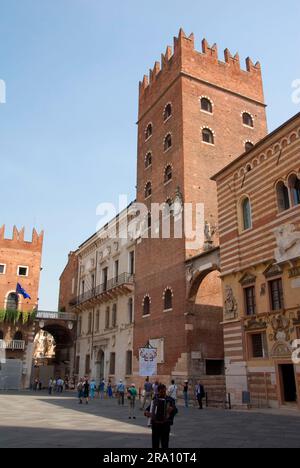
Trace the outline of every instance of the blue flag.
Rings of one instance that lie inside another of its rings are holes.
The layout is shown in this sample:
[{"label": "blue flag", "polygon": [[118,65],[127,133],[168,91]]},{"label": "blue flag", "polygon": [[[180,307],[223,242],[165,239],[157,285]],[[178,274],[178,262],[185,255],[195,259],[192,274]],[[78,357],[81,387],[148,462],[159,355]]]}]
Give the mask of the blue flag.
[{"label": "blue flag", "polygon": [[25,291],[19,283],[17,283],[16,292],[16,293],[21,295],[25,298],[23,299],[31,299],[30,295]]}]

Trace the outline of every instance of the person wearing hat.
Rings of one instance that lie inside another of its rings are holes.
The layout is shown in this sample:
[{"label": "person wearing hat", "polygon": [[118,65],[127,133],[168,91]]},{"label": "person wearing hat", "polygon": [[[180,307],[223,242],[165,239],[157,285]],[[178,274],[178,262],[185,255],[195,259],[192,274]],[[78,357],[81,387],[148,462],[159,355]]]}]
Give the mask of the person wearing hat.
[{"label": "person wearing hat", "polygon": [[118,404],[124,406],[125,387],[122,380],[121,378],[117,387],[118,399]]},{"label": "person wearing hat", "polygon": [[134,383],[133,382],[128,390],[129,409],[129,419],[136,419],[135,414],[135,406],[137,394],[138,394]]}]

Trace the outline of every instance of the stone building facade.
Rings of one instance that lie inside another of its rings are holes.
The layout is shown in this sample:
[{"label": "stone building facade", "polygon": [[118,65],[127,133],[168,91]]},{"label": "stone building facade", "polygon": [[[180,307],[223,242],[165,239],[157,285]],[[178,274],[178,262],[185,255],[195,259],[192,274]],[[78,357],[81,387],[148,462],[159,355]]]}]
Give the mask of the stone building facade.
[{"label": "stone building facade", "polygon": [[[226,49],[224,62],[220,61],[216,45],[210,47],[205,39],[202,43],[202,53],[194,49],[194,35],[187,37],[182,30],[174,40],[174,48],[168,47],[162,58],[140,84],[139,97],[137,181],[137,202],[146,204],[148,211],[152,214],[153,203],[165,203],[172,207],[178,201],[184,206],[190,204],[194,215],[197,203],[204,204],[205,242],[192,247],[186,235],[176,238],[172,230],[170,238],[142,238],[137,242],[136,258],[134,353],[134,372],[138,378],[138,350],[149,341],[159,348],[158,377],[167,383],[172,376],[179,382],[187,378],[207,377],[222,373],[221,367],[224,356],[221,322],[222,318],[222,306],[221,285],[216,265],[212,258],[217,255],[218,238],[217,221],[217,197],[215,183],[209,179],[215,173],[267,134],[266,117],[260,64],[254,65],[248,57],[245,70],[241,69],[238,54],[233,56]],[[171,211],[172,223],[177,216]]]},{"label": "stone building facade", "polygon": [[[125,209],[118,216],[79,247],[75,254],[78,261],[78,277],[75,293],[70,303],[72,311],[76,311],[78,317],[74,372],[76,378],[87,376],[95,378],[98,383],[101,379],[110,380],[114,385],[120,378],[130,384],[132,373],[132,359],[134,307],[135,242],[127,237],[127,229],[128,213]],[[61,305],[62,299],[63,288],[61,286]],[[64,275],[61,276],[61,284],[64,279]]]},{"label": "stone building facade", "polygon": [[[31,241],[25,240],[25,229],[19,230],[14,226],[12,238],[5,238],[5,225],[0,230],[0,345],[2,358],[5,362],[1,369],[0,378],[0,388],[27,388],[30,383],[35,330],[34,318],[38,307],[38,297],[43,241],[43,232],[38,234],[34,228]],[[17,282],[30,295],[30,299],[26,299],[16,292]]]},{"label": "stone building facade", "polygon": [[[231,393],[234,406],[248,402],[248,395],[242,392],[250,392],[251,405],[278,407],[284,405],[300,406],[300,365],[292,357],[297,348],[296,340],[300,338],[300,164],[299,160],[300,144],[300,114],[298,114],[262,140],[250,151],[241,156],[213,177],[217,184],[218,197],[221,270],[225,305],[223,322],[227,390]],[[294,358],[300,357],[296,351]]]}]

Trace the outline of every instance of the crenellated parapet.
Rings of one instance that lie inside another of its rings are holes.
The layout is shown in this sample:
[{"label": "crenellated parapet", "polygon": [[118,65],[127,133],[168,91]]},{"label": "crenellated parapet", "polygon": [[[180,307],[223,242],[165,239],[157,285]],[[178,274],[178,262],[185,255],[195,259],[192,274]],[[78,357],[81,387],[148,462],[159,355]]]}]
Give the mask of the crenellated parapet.
[{"label": "crenellated parapet", "polygon": [[0,248],[2,247],[6,248],[25,249],[37,251],[42,251],[44,232],[42,231],[38,234],[35,228],[33,228],[31,241],[25,241],[25,227],[19,230],[15,225],[13,228],[12,238],[5,238],[5,225],[0,226]]},{"label": "crenellated parapet", "polygon": [[154,67],[150,70],[149,75],[145,75],[139,85],[140,95],[140,106],[147,106],[147,102],[153,99],[169,83],[170,84],[179,74],[188,75],[195,79],[202,80],[218,87],[227,89],[235,93],[238,81],[241,89],[241,93],[250,99],[264,104],[264,99],[262,87],[261,67],[259,62],[254,63],[249,57],[246,60],[246,67],[242,70],[239,54],[232,55],[228,48],[224,50],[224,56],[223,60],[219,60],[218,48],[216,44],[210,46],[206,39],[202,39],[202,52],[195,50],[195,41],[194,34],[187,36],[181,28],[178,37],[174,37],[173,48],[168,46],[165,53],[161,55],[161,62],[155,62]]}]

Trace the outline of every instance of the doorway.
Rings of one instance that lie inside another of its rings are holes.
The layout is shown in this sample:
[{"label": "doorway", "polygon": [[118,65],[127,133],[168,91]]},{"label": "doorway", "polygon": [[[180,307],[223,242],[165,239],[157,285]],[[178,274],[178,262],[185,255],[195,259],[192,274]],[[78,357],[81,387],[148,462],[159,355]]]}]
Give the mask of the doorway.
[{"label": "doorway", "polygon": [[296,403],[297,401],[297,392],[295,374],[294,365],[292,364],[285,364],[279,366],[280,370],[282,385],[282,399],[283,403]]}]

